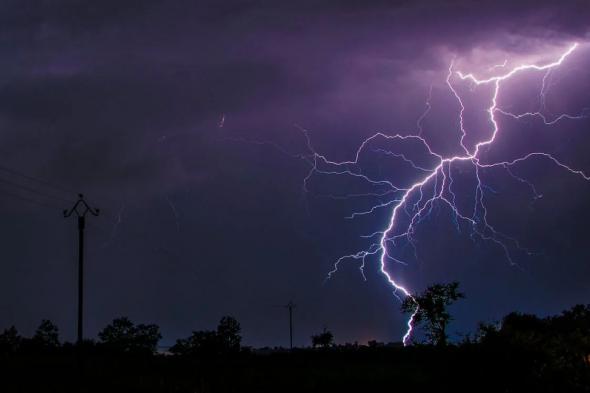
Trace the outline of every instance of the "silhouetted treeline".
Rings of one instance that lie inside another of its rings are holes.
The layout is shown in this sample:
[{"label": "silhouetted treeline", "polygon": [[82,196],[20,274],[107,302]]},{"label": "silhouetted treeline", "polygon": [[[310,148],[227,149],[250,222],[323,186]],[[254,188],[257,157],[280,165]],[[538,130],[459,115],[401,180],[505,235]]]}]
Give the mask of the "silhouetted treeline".
[{"label": "silhouetted treeline", "polygon": [[[512,365],[513,369],[504,368],[505,373],[511,373],[514,379],[534,383],[536,391],[559,391],[567,387],[573,391],[590,391],[590,306],[578,305],[558,316],[543,318],[528,314],[512,313],[506,316],[500,325],[480,324],[478,335],[471,345],[494,358]],[[469,340],[466,340],[465,346],[470,345]]]},{"label": "silhouetted treeline", "polygon": [[216,331],[194,331],[190,337],[177,340],[176,344],[169,349],[172,354],[183,356],[203,356],[226,355],[239,353],[241,348],[241,338],[240,334],[241,328],[239,322],[234,318],[230,316],[225,316],[220,321]]},{"label": "silhouetted treeline", "polygon": [[[310,340],[311,346],[306,348],[253,350],[241,346],[240,323],[232,317],[223,317],[215,330],[195,331],[188,337],[178,340],[168,351],[156,351],[161,335],[157,325],[132,323],[128,318],[117,318],[99,333],[97,341],[88,341],[80,348],[73,345],[60,343],[58,328],[49,321],[44,321],[30,338],[21,337],[13,326],[0,333],[1,392],[242,392],[246,391],[265,392],[387,391],[432,392],[590,392],[590,306],[577,305],[559,315],[543,318],[532,315],[512,313],[496,324],[482,324],[474,335],[456,343],[435,341],[404,347],[400,343],[388,344],[372,341],[367,345],[354,344],[334,345],[334,333],[325,329]],[[433,325],[425,325],[425,333],[433,326],[441,332],[439,322],[448,319],[444,314],[442,320],[431,314]]]}]

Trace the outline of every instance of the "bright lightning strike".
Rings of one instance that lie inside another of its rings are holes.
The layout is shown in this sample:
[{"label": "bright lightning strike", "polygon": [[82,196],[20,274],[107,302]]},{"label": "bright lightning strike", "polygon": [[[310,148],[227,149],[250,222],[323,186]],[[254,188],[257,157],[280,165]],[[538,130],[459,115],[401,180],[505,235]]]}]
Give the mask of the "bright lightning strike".
[{"label": "bright lightning strike", "polygon": [[[550,119],[540,112],[511,113],[499,107],[498,97],[502,87],[515,75],[526,72],[545,72],[541,94],[543,105],[546,92],[545,83],[548,74],[562,64],[579,46],[575,43],[567,48],[558,58],[551,62],[538,64],[522,64],[509,69],[506,61],[487,70],[499,70],[500,74],[482,80],[473,74],[454,71],[454,63],[450,65],[446,83],[460,107],[458,118],[461,136],[459,143],[462,154],[446,157],[434,151],[422,134],[422,122],[430,110],[431,89],[425,111],[417,120],[417,135],[391,135],[376,133],[362,142],[356,152],[354,161],[332,161],[314,149],[307,131],[303,129],[310,155],[302,156],[312,166],[304,181],[304,191],[308,190],[308,183],[313,175],[344,175],[356,178],[376,187],[385,187],[388,191],[362,195],[391,196],[389,201],[379,203],[364,211],[353,213],[349,218],[370,214],[382,209],[389,209],[390,213],[388,224],[384,229],[362,237],[375,240],[365,249],[342,257],[335,262],[333,270],[328,273],[328,279],[336,273],[341,262],[351,259],[361,261],[360,270],[364,277],[365,260],[373,255],[379,258],[380,270],[391,286],[396,297],[403,296],[413,299],[411,290],[394,278],[387,268],[389,262],[408,264],[401,259],[394,256],[392,252],[402,240],[416,249],[414,235],[419,224],[431,211],[436,201],[449,207],[454,215],[457,227],[460,220],[471,226],[472,236],[494,243],[500,248],[510,263],[516,266],[509,251],[514,248],[528,252],[514,239],[496,230],[488,221],[488,213],[484,198],[485,186],[480,177],[480,170],[484,168],[500,167],[506,169],[513,178],[528,185],[536,198],[542,197],[531,183],[513,173],[511,167],[523,161],[536,157],[549,160],[561,168],[590,182],[590,176],[561,162],[549,153],[533,152],[511,161],[491,162],[482,162],[480,155],[482,148],[493,144],[500,130],[497,119],[498,115],[519,119],[530,117],[538,117],[548,126],[563,120],[587,117],[587,108],[580,115],[562,114]],[[359,167],[359,158],[373,142],[384,141],[421,145],[425,152],[435,163],[430,167],[416,163],[411,157],[384,149],[374,149],[370,151],[401,159],[419,174],[419,180],[408,186],[396,185],[390,181],[375,178],[362,172]],[[455,87],[455,83],[469,83],[473,89],[486,85],[492,87],[492,97],[486,111],[491,129],[490,136],[469,147],[465,140],[468,135],[464,120],[465,105],[461,95]],[[468,211],[461,210],[455,201],[456,195],[453,185],[453,165],[461,162],[473,165],[476,181],[473,208]],[[407,345],[411,339],[416,309],[407,322],[407,330],[403,337],[403,344]]]}]

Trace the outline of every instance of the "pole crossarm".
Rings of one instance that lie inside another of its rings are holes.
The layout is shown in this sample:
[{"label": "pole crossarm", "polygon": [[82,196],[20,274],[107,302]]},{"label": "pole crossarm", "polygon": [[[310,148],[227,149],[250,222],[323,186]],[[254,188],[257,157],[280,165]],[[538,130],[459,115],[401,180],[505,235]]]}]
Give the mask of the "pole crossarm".
[{"label": "pole crossarm", "polygon": [[85,217],[87,213],[91,213],[94,216],[98,216],[100,212],[100,209],[96,209],[89,206],[85,200],[83,194],[78,194],[79,199],[75,203],[72,208],[63,210],[64,218],[70,217],[74,212],[79,217]]}]

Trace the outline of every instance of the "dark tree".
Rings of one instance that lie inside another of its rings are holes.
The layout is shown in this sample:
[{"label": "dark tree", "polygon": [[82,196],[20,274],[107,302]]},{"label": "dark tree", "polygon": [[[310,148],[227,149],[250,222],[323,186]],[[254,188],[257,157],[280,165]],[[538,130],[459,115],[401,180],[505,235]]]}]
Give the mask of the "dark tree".
[{"label": "dark tree", "polygon": [[36,345],[49,348],[54,348],[59,347],[59,330],[57,326],[48,320],[42,320],[41,324],[40,324],[32,338],[32,342]]},{"label": "dark tree", "polygon": [[0,353],[13,353],[18,351],[22,341],[22,337],[18,333],[17,329],[13,325],[9,328],[4,330],[0,335]]},{"label": "dark tree", "polygon": [[401,307],[403,312],[414,314],[414,323],[416,326],[421,324],[425,326],[426,333],[428,338],[431,343],[442,346],[447,344],[448,337],[446,333],[446,328],[452,318],[447,309],[447,307],[459,299],[464,298],[464,294],[458,291],[459,282],[453,282],[448,284],[435,284],[429,287],[421,294],[410,297],[406,297]]},{"label": "dark tree", "polygon": [[383,347],[384,345],[385,344],[376,340],[370,340],[367,342],[367,346],[370,348],[374,349],[379,347]]},{"label": "dark tree", "polygon": [[334,343],[334,337],[332,333],[325,328],[324,328],[323,332],[319,334],[311,336],[312,341],[312,345],[314,348],[319,347],[323,348],[327,348],[333,345]]},{"label": "dark tree", "polygon": [[[504,317],[501,324],[497,326],[481,324],[479,331],[479,340],[482,345],[495,349],[502,348],[508,348],[513,351],[516,349],[530,357],[535,359],[535,363],[554,371],[568,374],[572,384],[577,381],[582,385],[584,384],[580,376],[590,377],[587,372],[590,362],[590,306],[577,305],[557,316],[542,318],[533,315],[513,312]],[[540,370],[534,370],[539,374],[545,372]]]},{"label": "dark tree", "polygon": [[216,331],[193,331],[190,337],[184,339],[180,339],[169,349],[173,354],[194,356],[203,355],[207,356],[231,353],[239,352],[241,347],[241,335],[240,337],[241,328],[239,322],[234,318],[230,316],[224,316],[220,321]]},{"label": "dark tree", "polygon": [[120,351],[127,352],[136,352],[153,353],[157,350],[157,345],[162,336],[157,325],[153,324],[140,324],[136,325],[126,317],[122,317],[113,320],[111,324],[105,327],[98,335],[102,343],[109,348]]},{"label": "dark tree", "polygon": [[590,367],[590,305],[577,305],[569,310],[563,312],[561,316],[552,318],[552,326],[566,338],[567,344],[575,355],[582,357],[586,365]]},{"label": "dark tree", "polygon": [[240,349],[241,341],[242,337],[240,335],[241,330],[240,323],[234,318],[230,316],[223,316],[220,321],[217,328],[217,335],[221,346],[224,351],[229,352],[238,352]]},{"label": "dark tree", "polygon": [[170,352],[176,355],[192,356],[205,355],[214,355],[219,353],[220,346],[218,336],[215,331],[193,331],[190,337],[183,339],[178,339],[175,344],[175,345],[170,348]]}]

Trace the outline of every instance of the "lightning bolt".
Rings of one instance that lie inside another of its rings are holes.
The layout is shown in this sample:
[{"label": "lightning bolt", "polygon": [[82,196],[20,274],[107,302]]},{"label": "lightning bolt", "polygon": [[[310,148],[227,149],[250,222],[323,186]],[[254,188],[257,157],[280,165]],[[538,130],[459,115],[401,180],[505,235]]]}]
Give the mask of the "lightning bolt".
[{"label": "lightning bolt", "polygon": [[[365,249],[339,258],[327,276],[329,280],[337,271],[343,261],[352,260],[361,261],[360,270],[363,277],[366,258],[378,257],[380,270],[393,290],[393,294],[399,299],[403,296],[415,300],[410,289],[395,278],[388,268],[390,262],[406,265],[407,262],[395,256],[393,252],[403,242],[413,248],[416,257],[416,245],[414,237],[417,227],[431,212],[436,202],[449,207],[455,218],[456,228],[460,229],[459,222],[465,222],[471,229],[471,237],[494,243],[503,253],[511,265],[518,267],[511,255],[511,248],[532,254],[515,239],[495,229],[488,221],[488,213],[483,192],[490,189],[483,183],[480,171],[487,168],[504,168],[512,178],[529,186],[536,200],[541,197],[532,183],[514,174],[511,168],[524,161],[536,158],[546,159],[572,174],[589,181],[590,176],[579,169],[572,168],[546,152],[533,152],[510,161],[483,162],[481,156],[482,149],[493,144],[500,130],[496,116],[505,116],[518,120],[533,117],[540,118],[548,127],[564,120],[573,120],[587,117],[588,108],[578,115],[563,114],[550,118],[542,113],[547,91],[546,80],[552,71],[560,66],[577,49],[578,43],[571,44],[555,61],[538,64],[522,64],[511,68],[507,68],[507,62],[491,67],[487,71],[498,70],[502,73],[486,78],[479,78],[474,74],[454,70],[454,60],[449,66],[446,84],[460,107],[458,118],[460,137],[459,143],[461,154],[446,157],[435,152],[422,134],[422,122],[430,110],[432,89],[430,89],[424,112],[417,121],[417,135],[390,135],[379,132],[362,141],[351,161],[332,161],[314,149],[308,131],[302,128],[310,154],[302,157],[312,166],[303,183],[303,189],[307,193],[309,180],[315,175],[330,176],[350,176],[378,189],[376,193],[354,194],[338,197],[343,198],[363,196],[374,196],[388,199],[366,210],[353,213],[349,219],[387,209],[391,212],[386,228],[362,237],[373,241]],[[525,72],[545,72],[541,94],[541,109],[537,112],[513,113],[501,108],[497,102],[502,86],[516,75]],[[455,87],[456,83],[469,83],[472,90],[482,86],[491,86],[492,92],[489,106],[486,110],[491,132],[488,137],[469,147],[466,141],[468,134],[464,119],[465,105],[460,93]],[[419,174],[418,180],[408,186],[401,185],[363,173],[358,162],[366,150],[400,160]],[[462,163],[470,165],[474,168],[476,182],[473,208],[468,211],[461,210],[456,203],[456,194],[453,188],[453,169]],[[370,147],[379,141],[421,148],[430,163],[418,162],[408,155],[386,149],[376,149]],[[404,345],[408,345],[412,336],[415,318],[419,310],[416,302],[416,309],[407,322],[407,329],[402,339]]]}]

